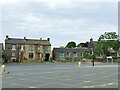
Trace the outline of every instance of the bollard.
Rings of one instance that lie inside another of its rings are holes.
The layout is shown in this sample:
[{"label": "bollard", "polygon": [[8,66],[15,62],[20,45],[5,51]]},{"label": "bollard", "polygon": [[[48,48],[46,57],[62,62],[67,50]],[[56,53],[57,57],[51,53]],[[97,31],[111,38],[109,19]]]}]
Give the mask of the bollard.
[{"label": "bollard", "polygon": [[2,72],[5,72],[5,65],[2,65]]},{"label": "bollard", "polygon": [[79,67],[81,67],[81,62],[77,63],[79,64]]}]

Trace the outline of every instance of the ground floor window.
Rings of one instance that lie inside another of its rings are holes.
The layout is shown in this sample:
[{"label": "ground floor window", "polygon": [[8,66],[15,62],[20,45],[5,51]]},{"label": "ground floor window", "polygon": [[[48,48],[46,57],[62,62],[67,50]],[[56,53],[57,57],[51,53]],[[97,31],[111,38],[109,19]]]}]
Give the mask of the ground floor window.
[{"label": "ground floor window", "polygon": [[80,56],[83,57],[83,53],[80,53]]},{"label": "ground floor window", "polygon": [[59,57],[64,57],[64,52],[60,52],[59,55]]},{"label": "ground floor window", "polygon": [[77,57],[77,52],[73,52],[73,57]]},{"label": "ground floor window", "polygon": [[66,54],[66,57],[70,57],[70,53],[68,51]]},{"label": "ground floor window", "polygon": [[33,57],[33,53],[29,53],[29,58],[32,59]]},{"label": "ground floor window", "polygon": [[16,57],[15,56],[15,53],[12,53],[12,58]]}]

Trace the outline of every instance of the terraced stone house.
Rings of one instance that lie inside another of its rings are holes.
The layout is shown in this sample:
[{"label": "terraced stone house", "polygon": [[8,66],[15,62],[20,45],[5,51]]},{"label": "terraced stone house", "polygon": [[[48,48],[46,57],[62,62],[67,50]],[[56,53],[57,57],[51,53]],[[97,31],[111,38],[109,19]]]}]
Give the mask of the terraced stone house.
[{"label": "terraced stone house", "polygon": [[7,56],[7,60],[10,62],[17,61],[17,62],[25,60],[29,60],[44,61],[49,61],[49,60],[51,56],[51,49],[50,38],[47,38],[47,40],[42,40],[42,38],[38,39],[27,39],[25,36],[24,39],[16,38],[9,38],[9,37],[7,34],[5,41],[5,52]]},{"label": "terraced stone house", "polygon": [[56,60],[63,60],[67,59],[74,60],[78,60],[83,57],[83,53],[86,52],[86,53],[90,53],[90,49],[86,48],[53,48],[53,59]]},{"label": "terraced stone house", "polygon": [[92,40],[94,39],[92,37],[88,43],[87,41],[87,46],[86,47],[74,48],[53,48],[53,53],[52,51],[53,55],[53,59],[56,60],[65,60],[67,57],[67,59],[76,60],[80,60],[78,59],[83,58],[83,54],[86,53],[90,53],[88,54],[93,55],[93,51],[95,46],[97,42]]}]

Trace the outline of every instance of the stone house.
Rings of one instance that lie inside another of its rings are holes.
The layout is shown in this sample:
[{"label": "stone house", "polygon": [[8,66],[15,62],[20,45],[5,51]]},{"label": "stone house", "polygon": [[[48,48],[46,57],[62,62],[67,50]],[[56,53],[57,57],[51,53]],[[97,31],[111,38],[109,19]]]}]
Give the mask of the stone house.
[{"label": "stone house", "polygon": [[85,52],[86,53],[90,53],[90,49],[86,48],[53,48],[53,53],[52,51],[53,55],[53,59],[56,60],[65,60],[67,57],[67,59],[76,60],[80,60],[78,59],[83,58],[83,53]]},{"label": "stone house", "polygon": [[18,61],[16,62],[26,60],[46,61],[50,61],[49,60],[51,56],[51,49],[50,38],[47,38],[47,40],[42,40],[42,38],[38,39],[26,39],[26,37],[23,38],[25,39],[15,38],[9,38],[7,34],[5,41],[5,52],[7,56],[7,60],[11,61],[9,62]]},{"label": "stone house", "polygon": [[93,55],[93,51],[95,46],[97,43],[95,40],[94,42],[92,37],[90,40],[91,41],[86,43],[86,47],[81,47],[81,46],[78,48],[53,48],[53,53],[52,51],[53,57],[53,59],[56,60],[65,60],[67,58],[74,60],[80,60],[78,59],[83,58],[83,53],[90,53],[88,54]]},{"label": "stone house", "polygon": [[0,43],[0,63],[2,63],[2,59],[3,47],[3,43]]}]

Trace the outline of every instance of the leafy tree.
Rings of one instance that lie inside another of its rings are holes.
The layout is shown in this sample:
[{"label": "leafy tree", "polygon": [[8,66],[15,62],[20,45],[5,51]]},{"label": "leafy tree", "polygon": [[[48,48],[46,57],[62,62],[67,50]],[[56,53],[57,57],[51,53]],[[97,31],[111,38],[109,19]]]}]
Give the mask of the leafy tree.
[{"label": "leafy tree", "polygon": [[81,46],[82,47],[87,47],[88,46],[88,42],[84,43],[80,43],[76,46],[79,47]]},{"label": "leafy tree", "polygon": [[66,45],[66,48],[71,48],[76,47],[76,43],[72,41],[70,42]]},{"label": "leafy tree", "polygon": [[[119,47],[119,43],[118,40],[111,40],[113,39],[117,39],[118,35],[117,36],[116,32],[105,32],[104,34],[99,37],[98,42],[95,47],[94,50],[95,55],[99,56],[101,54],[99,53],[104,53],[104,59],[105,57],[110,55],[110,50],[109,52],[108,48],[113,48],[114,51],[117,51],[120,46]],[[106,39],[107,39],[107,40],[106,41]]]},{"label": "leafy tree", "polygon": [[90,54],[86,53],[84,53],[83,56],[83,58],[90,59],[91,58]]},{"label": "leafy tree", "polygon": [[106,32],[100,36],[99,39],[99,40],[102,39],[100,40],[109,39],[117,39],[118,38],[118,34],[117,36],[116,32]]}]

